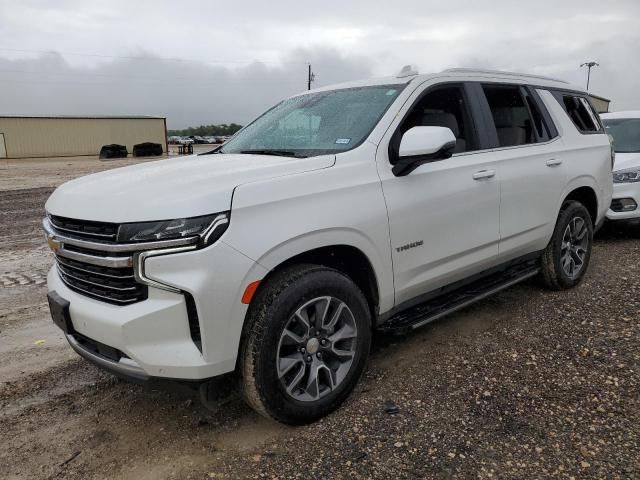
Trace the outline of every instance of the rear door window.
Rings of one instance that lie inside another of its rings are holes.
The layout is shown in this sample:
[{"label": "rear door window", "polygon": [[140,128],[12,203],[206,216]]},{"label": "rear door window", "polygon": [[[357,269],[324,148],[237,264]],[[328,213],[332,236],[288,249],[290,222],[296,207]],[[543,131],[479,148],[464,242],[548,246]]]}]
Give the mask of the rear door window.
[{"label": "rear door window", "polygon": [[532,115],[531,107],[535,107],[532,102],[527,102],[520,86],[510,85],[483,85],[483,89],[494,123],[500,147],[509,147],[530,144],[545,140],[549,138],[539,112],[536,107],[538,121],[535,121],[535,115]]}]

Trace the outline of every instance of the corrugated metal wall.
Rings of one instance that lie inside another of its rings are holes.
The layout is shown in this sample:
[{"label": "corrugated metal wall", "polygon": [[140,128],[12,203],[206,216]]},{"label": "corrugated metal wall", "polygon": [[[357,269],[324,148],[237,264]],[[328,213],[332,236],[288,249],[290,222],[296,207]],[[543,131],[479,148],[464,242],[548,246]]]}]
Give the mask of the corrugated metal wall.
[{"label": "corrugated metal wall", "polygon": [[0,117],[0,133],[4,135],[5,154],[7,158],[19,158],[42,157],[98,155],[102,145],[113,144],[125,145],[131,155],[134,144],[146,142],[160,143],[166,152],[165,123],[164,118],[80,118],[58,117],[49,118],[17,117]]},{"label": "corrugated metal wall", "polygon": [[610,101],[601,97],[589,96],[590,98],[591,103],[598,113],[604,113],[608,112]]}]

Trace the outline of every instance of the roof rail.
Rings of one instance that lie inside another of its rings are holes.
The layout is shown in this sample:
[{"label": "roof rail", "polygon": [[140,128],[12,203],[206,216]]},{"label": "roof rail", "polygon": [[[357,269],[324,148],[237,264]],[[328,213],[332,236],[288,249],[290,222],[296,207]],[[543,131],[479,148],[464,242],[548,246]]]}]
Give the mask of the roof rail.
[{"label": "roof rail", "polygon": [[557,82],[565,84],[569,84],[569,82],[563,80],[550,77],[512,72],[501,71],[497,70],[476,69],[468,68],[450,68],[443,71],[444,72],[478,73],[497,75],[522,77],[539,79]]}]

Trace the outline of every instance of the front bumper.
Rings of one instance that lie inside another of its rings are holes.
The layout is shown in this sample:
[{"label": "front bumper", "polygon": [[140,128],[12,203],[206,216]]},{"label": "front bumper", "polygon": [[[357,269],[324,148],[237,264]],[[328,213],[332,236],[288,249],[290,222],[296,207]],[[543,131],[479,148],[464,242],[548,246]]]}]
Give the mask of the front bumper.
[{"label": "front bumper", "polygon": [[[187,380],[201,380],[221,375],[234,370],[247,305],[241,303],[242,293],[247,284],[264,277],[267,270],[219,240],[216,244],[204,249],[146,258],[145,269],[147,277],[180,290],[175,292],[149,286],[148,299],[124,306],[110,304],[86,296],[69,289],[59,277],[56,266],[52,267],[47,279],[49,291],[54,291],[70,302],[69,311],[74,330],[87,338],[123,352],[126,358],[115,361],[94,355],[71,338],[67,338],[74,350],[87,359],[112,372],[135,379],[154,377]],[[191,337],[186,296],[182,292],[190,294],[194,300],[201,333],[201,351]]]},{"label": "front bumper", "polygon": [[606,217],[609,220],[628,220],[640,218],[640,182],[635,183],[619,183],[613,184],[613,193],[612,200],[629,198],[634,200],[637,206],[634,210],[628,211],[615,211],[610,208],[607,210]]}]

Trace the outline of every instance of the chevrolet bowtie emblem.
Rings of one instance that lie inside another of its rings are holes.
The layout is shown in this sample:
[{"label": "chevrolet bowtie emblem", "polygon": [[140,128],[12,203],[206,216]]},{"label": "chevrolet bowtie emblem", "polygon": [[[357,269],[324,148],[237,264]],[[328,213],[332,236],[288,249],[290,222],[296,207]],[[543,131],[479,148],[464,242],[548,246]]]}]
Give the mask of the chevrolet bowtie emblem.
[{"label": "chevrolet bowtie emblem", "polygon": [[61,249],[63,243],[59,241],[52,237],[48,237],[47,240],[48,245],[53,252],[56,252]]}]

